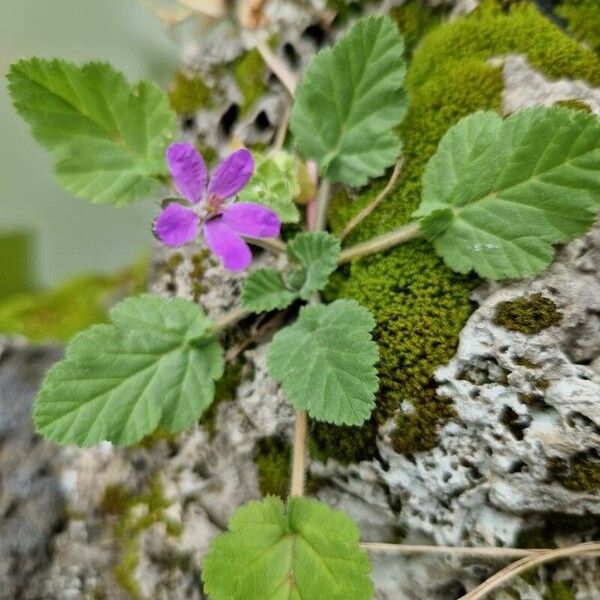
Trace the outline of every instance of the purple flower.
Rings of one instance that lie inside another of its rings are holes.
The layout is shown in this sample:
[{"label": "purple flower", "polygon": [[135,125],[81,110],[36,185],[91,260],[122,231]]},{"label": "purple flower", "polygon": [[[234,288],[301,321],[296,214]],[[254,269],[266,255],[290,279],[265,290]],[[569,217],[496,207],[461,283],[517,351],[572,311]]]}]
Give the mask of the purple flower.
[{"label": "purple flower", "polygon": [[174,143],[168,149],[165,157],[176,188],[189,205],[172,202],[165,207],[155,222],[154,230],[159,239],[168,246],[178,246],[188,243],[198,236],[202,220],[205,240],[211,251],[221,259],[225,268],[231,271],[243,270],[252,262],[251,250],[241,236],[259,237],[278,237],[280,230],[280,221],[276,213],[264,206],[252,203],[226,203],[227,199],[236,195],[248,182],[254,170],[254,160],[248,149],[237,150],[220,163],[209,178],[203,158],[191,143]]}]

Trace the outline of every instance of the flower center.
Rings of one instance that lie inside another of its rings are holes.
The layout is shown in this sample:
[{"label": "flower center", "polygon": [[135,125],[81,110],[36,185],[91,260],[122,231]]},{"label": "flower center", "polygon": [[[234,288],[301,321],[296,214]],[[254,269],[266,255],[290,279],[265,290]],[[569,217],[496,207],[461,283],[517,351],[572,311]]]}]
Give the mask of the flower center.
[{"label": "flower center", "polygon": [[209,195],[206,202],[206,206],[210,216],[215,216],[219,215],[222,211],[225,203],[225,199],[213,193]]}]

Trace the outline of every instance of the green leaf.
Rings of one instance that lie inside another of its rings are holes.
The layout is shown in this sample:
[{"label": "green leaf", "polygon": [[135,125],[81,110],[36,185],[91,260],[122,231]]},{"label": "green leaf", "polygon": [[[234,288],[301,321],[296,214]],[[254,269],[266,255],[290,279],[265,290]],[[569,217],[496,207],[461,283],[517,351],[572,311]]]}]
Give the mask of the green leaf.
[{"label": "green leaf", "polygon": [[340,254],[340,241],[326,232],[309,233],[305,232],[297,235],[288,243],[287,248],[288,258],[302,267],[300,280],[304,281],[299,288],[298,294],[301,299],[308,300],[316,292],[324,288],[327,284],[330,275],[336,269]]},{"label": "green leaf", "polygon": [[253,176],[247,185],[239,194],[239,199],[246,202],[253,202],[264,205],[275,211],[283,222],[298,222],[300,217],[299,211],[293,199],[300,193],[300,185],[298,180],[299,162],[291,155],[285,152],[278,152],[272,155],[255,157],[256,167]]},{"label": "green leaf", "polygon": [[393,21],[387,17],[372,17],[358,20],[347,34],[332,47],[317,54],[309,64],[297,88],[290,126],[302,155],[315,160],[325,178],[355,186],[363,185],[371,178],[383,175],[387,167],[394,164],[401,150],[401,142],[393,130],[400,123],[406,108],[406,97],[402,88],[405,72],[405,63],[403,57],[403,41]]},{"label": "green leaf", "polygon": [[373,587],[369,577],[371,567],[367,554],[359,548],[359,530],[347,515],[313,499],[294,497],[289,499],[286,511],[280,498],[270,496],[261,501],[253,501],[238,510],[230,520],[229,531],[221,534],[214,539],[203,563],[202,577],[211,600],[367,600],[372,597]]},{"label": "green leaf", "polygon": [[378,387],[378,380],[375,364],[378,359],[378,349],[370,334],[375,325],[375,320],[369,311],[353,300],[337,300],[331,304],[306,306],[302,309],[296,323],[277,332],[269,348],[267,360],[269,372],[273,378],[280,382],[291,404],[298,410],[308,410],[310,416],[318,420],[336,424],[359,425],[368,419],[374,406],[374,395]]},{"label": "green leaf", "polygon": [[157,178],[168,175],[164,158],[166,148],[177,132],[176,118],[170,108],[166,95],[153,83],[146,81],[130,86],[123,75],[104,63],[92,62],[79,67],[64,61],[33,58],[13,64],[8,75],[9,88],[15,108],[32,127],[33,136],[55,157],[58,181],[70,192],[79,197],[95,202],[108,202],[124,206],[138,198],[153,196],[161,189]]},{"label": "green leaf", "polygon": [[280,273],[274,269],[263,268],[255,271],[250,274],[244,284],[241,297],[242,305],[245,310],[257,313],[285,308],[291,304],[296,298],[297,294],[287,288]]},{"label": "green leaf", "polygon": [[197,305],[189,301],[177,298],[169,300],[151,295],[143,295],[120,302],[110,312],[112,324],[94,326],[76,336],[66,349],[66,357],[49,371],[35,404],[34,419],[36,430],[45,437],[59,443],[89,446],[105,440],[122,445],[134,444],[160,426],[172,432],[177,432],[192,424],[212,402],[214,391],[214,379],[221,377],[224,365],[222,347],[210,334],[211,322]]},{"label": "green leaf", "polygon": [[553,259],[552,244],[564,242],[584,233],[593,223],[600,206],[600,120],[593,114],[561,108],[536,107],[515,113],[505,120],[490,112],[478,112],[463,119],[445,134],[424,173],[422,202],[415,215],[422,218],[421,226],[426,235],[430,236],[437,252],[453,270],[463,273],[473,269],[481,276],[493,279],[527,276],[543,270]]}]

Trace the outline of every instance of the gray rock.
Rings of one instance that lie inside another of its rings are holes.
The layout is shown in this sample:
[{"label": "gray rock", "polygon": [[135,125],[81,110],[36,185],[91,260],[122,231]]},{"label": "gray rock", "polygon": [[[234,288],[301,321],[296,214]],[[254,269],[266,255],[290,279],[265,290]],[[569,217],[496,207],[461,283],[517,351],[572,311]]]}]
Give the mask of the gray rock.
[{"label": "gray rock", "polygon": [[47,369],[61,354],[60,348],[49,346],[32,347],[17,339],[1,338],[0,343],[0,599],[18,598],[24,600],[38,598],[38,593],[51,557],[51,540],[64,521],[64,501],[55,472],[55,461],[58,451],[51,444],[43,442],[33,433],[31,421],[32,402],[40,382]]}]

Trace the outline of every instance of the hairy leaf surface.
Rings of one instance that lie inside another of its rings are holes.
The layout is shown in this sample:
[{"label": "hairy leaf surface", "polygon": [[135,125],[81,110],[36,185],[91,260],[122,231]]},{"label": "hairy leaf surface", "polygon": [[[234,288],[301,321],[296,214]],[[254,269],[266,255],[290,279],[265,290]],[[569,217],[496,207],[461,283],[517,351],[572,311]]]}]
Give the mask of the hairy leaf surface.
[{"label": "hairy leaf surface", "polygon": [[293,199],[300,194],[300,184],[298,180],[299,163],[293,156],[284,152],[279,152],[273,155],[256,157],[256,166],[253,176],[246,186],[239,194],[239,199],[245,202],[253,202],[267,206],[277,213],[282,222],[299,222],[300,213]]},{"label": "hairy leaf surface", "polygon": [[378,349],[370,333],[376,322],[368,310],[352,300],[337,300],[329,305],[312,305],[304,307],[295,323],[279,331],[275,336],[268,352],[268,368],[272,377],[280,382],[291,404],[298,410],[307,410],[310,416],[318,420],[341,425],[360,425],[369,418],[374,405],[374,395],[378,387],[378,380],[375,364],[378,359]]},{"label": "hairy leaf surface", "polygon": [[203,563],[202,575],[206,589],[212,600],[326,600],[367,600],[372,597],[373,587],[369,578],[370,564],[366,553],[358,547],[359,533],[358,528],[347,515],[313,499],[293,497],[288,500],[287,511],[279,498],[270,496],[261,501],[253,501],[238,510],[230,520],[228,531],[215,538]]},{"label": "hairy leaf surface", "polygon": [[478,112],[463,119],[445,133],[424,174],[422,203],[415,215],[422,218],[422,229],[432,239],[435,249],[452,269],[464,274],[473,268],[481,276],[493,279],[530,275],[541,271],[551,262],[553,255],[552,244],[564,242],[584,233],[593,223],[600,206],[600,120],[593,114],[561,108],[536,107],[512,114],[504,121],[494,113]]},{"label": "hairy leaf surface", "polygon": [[241,299],[243,307],[248,311],[257,313],[279,309],[282,309],[290,305],[296,298],[297,294],[287,288],[280,273],[276,269],[263,268],[255,271],[250,274],[244,284]]},{"label": "hairy leaf surface", "polygon": [[169,107],[167,97],[155,83],[144,81],[130,87],[123,75],[105,63],[91,62],[80,67],[65,61],[33,58],[13,64],[8,75],[9,88],[15,108],[30,125],[34,136],[55,157],[57,177],[60,183],[75,196],[95,202],[109,202],[118,205],[128,204],[138,198],[152,196],[160,189],[157,177],[168,175],[164,158],[166,148],[177,133],[176,117]]},{"label": "hairy leaf surface", "polygon": [[325,232],[317,232],[313,233],[305,232],[295,236],[287,245],[287,253],[290,260],[302,267],[301,277],[302,281],[298,291],[299,298],[307,300],[316,292],[322,290],[327,284],[330,275],[336,269],[340,254],[340,242],[333,236]]},{"label": "hairy leaf surface", "polygon": [[321,173],[328,179],[354,186],[364,185],[370,178],[381,176],[387,167],[394,164],[401,150],[401,142],[393,130],[401,120],[406,108],[406,97],[402,88],[405,72],[405,63],[403,57],[403,41],[393,21],[387,17],[371,17],[357,21],[345,36],[330,48],[319,52],[310,62],[298,86],[290,123],[300,151],[307,158],[312,158],[318,163]]},{"label": "hairy leaf surface", "polygon": [[110,313],[112,324],[94,326],[76,336],[67,348],[66,357],[50,370],[37,397],[34,412],[35,429],[45,437],[61,444],[88,446],[106,440],[122,445],[134,444],[161,425],[169,431],[177,432],[192,424],[212,402],[214,391],[214,380],[222,375],[224,365],[222,347],[210,334],[211,322],[196,304],[179,298],[165,299],[150,294],[128,299],[115,306]]}]

